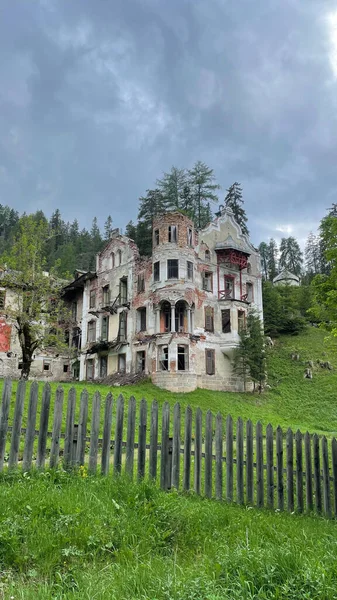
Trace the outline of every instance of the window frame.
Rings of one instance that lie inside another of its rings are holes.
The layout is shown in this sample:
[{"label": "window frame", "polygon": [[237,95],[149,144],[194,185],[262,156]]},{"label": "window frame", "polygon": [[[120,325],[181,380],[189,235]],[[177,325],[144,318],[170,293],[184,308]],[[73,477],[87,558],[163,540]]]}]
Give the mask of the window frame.
[{"label": "window frame", "polygon": [[[96,330],[97,326],[96,324],[96,320],[92,319],[89,322],[88,320],[87,329],[87,343],[92,343],[96,341]],[[92,337],[95,339],[90,339]]]},{"label": "window frame", "polygon": [[[225,294],[227,291],[231,291],[230,299],[235,299],[235,276],[230,274],[225,274],[224,277],[224,286]],[[231,287],[226,287],[227,283],[231,283]]]},{"label": "window frame", "polygon": [[[178,279],[179,279],[179,259],[167,259],[167,280]],[[173,263],[177,263],[174,265],[176,268],[176,276],[172,276]]]},{"label": "window frame", "polygon": [[[108,341],[109,333],[109,316],[105,315],[103,317],[102,315],[101,328],[101,337],[102,341]],[[105,330],[105,335],[104,333]],[[104,323],[104,327],[103,325]]]},{"label": "window frame", "polygon": [[[146,370],[146,350],[136,351],[136,372],[139,373],[144,373]],[[139,369],[139,364],[142,367],[140,368]],[[140,355],[142,355],[141,359],[140,356]]]},{"label": "window frame", "polygon": [[[246,311],[242,310],[243,309],[238,309],[237,313],[238,325],[238,333],[240,334],[242,330],[246,327]],[[240,318],[240,312],[243,317],[243,319]],[[243,320],[243,325],[242,323]]]},{"label": "window frame", "polygon": [[[179,344],[177,347],[177,371],[180,371],[185,372],[189,370],[189,346],[185,344]],[[179,368],[179,356],[183,356],[184,358],[184,368]],[[183,350],[183,351],[180,350],[184,349]]]},{"label": "window frame", "polygon": [[[157,261],[153,263],[153,278],[154,282],[159,282],[160,280],[160,261]],[[156,271],[158,268],[158,274]],[[158,267],[155,266],[158,265]]]},{"label": "window frame", "polygon": [[89,295],[89,310],[95,308],[96,306],[96,289],[92,290],[90,290]]},{"label": "window frame", "polygon": [[[205,350],[205,360],[206,374],[211,376],[216,374],[215,373],[215,349],[207,348]],[[211,360],[211,366],[209,369],[209,363]]]},{"label": "window frame", "polygon": [[193,229],[190,227],[188,227],[187,230],[187,245],[190,247],[194,246],[193,245]]},{"label": "window frame", "polygon": [[[118,369],[118,373],[126,374],[126,353],[119,353],[118,356],[118,363],[117,367]],[[121,366],[122,358],[123,356],[124,363],[124,367]]]},{"label": "window frame", "polygon": [[160,241],[160,235],[159,228],[156,228],[154,231],[154,236],[153,241],[154,239],[154,245],[155,247],[159,245]]},{"label": "window frame", "polygon": [[214,307],[209,306],[205,306],[204,309],[204,318],[205,316],[204,330],[208,332],[214,333]]},{"label": "window frame", "polygon": [[136,318],[137,322],[136,325],[137,329],[137,333],[146,331],[147,321],[147,312],[146,307],[139,307],[137,310],[136,314]]},{"label": "window frame", "polygon": [[[247,281],[246,284],[246,290],[247,298],[247,302],[254,302],[254,286],[252,282],[251,281]],[[249,298],[249,294],[248,289],[249,287],[251,291],[251,298]]]},{"label": "window frame", "polygon": [[[212,292],[213,292],[213,271],[205,271],[203,272],[202,281],[202,287],[203,291]],[[205,282],[208,281],[210,282],[210,289],[207,289],[209,288],[205,286]]]},{"label": "window frame", "polygon": [[139,273],[137,277],[137,293],[143,293],[145,290],[145,275],[144,271],[143,271]]},{"label": "window frame", "polygon": [[[94,380],[95,372],[95,364],[93,359],[87,359],[86,364],[86,379],[89,380]],[[91,368],[92,366],[92,376],[90,377],[89,378],[88,371],[89,363]]]},{"label": "window frame", "polygon": [[[100,378],[103,378],[107,376],[108,372],[108,356],[106,355],[101,355],[99,359],[99,370]],[[105,361],[105,374],[103,374],[102,369],[102,362]]]},{"label": "window frame", "polygon": [[206,249],[205,252],[205,262],[211,262],[211,254],[209,249]]},{"label": "window frame", "polygon": [[[163,345],[159,345],[158,347],[158,351],[157,360],[158,366],[157,370],[164,371],[169,371],[169,353],[168,346],[169,345],[165,344]],[[166,356],[163,361],[160,357],[165,350],[166,350],[166,355],[168,356]],[[163,363],[167,363],[167,367],[163,369]]]},{"label": "window frame", "polygon": [[[127,311],[124,310],[119,313],[119,322],[118,337],[118,341],[121,342],[126,342],[127,340],[127,315],[128,315]],[[122,333],[122,329],[124,329],[123,334]]]},{"label": "window frame", "polygon": [[194,277],[193,278],[194,272],[194,265],[192,261],[187,260],[187,265],[186,270],[187,280],[192,281],[193,281]]},{"label": "window frame", "polygon": [[[221,329],[223,334],[231,333],[231,310],[229,309],[222,309],[221,312]],[[226,323],[229,324],[229,328],[226,329],[229,329],[225,331],[224,328],[224,315],[226,312],[229,316],[229,321]]]},{"label": "window frame", "polygon": [[176,225],[169,225],[168,228],[168,242],[171,243],[177,243],[178,235],[178,226]]}]

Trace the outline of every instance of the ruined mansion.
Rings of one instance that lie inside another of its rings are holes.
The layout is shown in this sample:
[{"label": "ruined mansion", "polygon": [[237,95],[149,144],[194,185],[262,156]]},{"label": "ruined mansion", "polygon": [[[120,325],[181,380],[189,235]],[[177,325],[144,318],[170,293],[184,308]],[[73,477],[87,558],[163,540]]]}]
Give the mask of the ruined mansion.
[{"label": "ruined mansion", "polygon": [[115,373],[130,373],[143,372],[150,377],[154,384],[169,390],[185,392],[200,388],[238,391],[242,389],[242,382],[233,372],[233,356],[239,341],[239,329],[244,326],[248,308],[251,304],[262,314],[262,297],[260,259],[258,252],[243,233],[229,210],[224,210],[205,228],[197,231],[190,219],[177,211],[162,215],[153,223],[153,248],[151,257],[141,257],[134,241],[115,230],[106,246],[97,256],[95,272],[81,273],[65,288],[65,300],[71,307],[73,326],[70,335],[70,345],[78,353],[72,364],[72,375],[81,380],[103,379]]}]

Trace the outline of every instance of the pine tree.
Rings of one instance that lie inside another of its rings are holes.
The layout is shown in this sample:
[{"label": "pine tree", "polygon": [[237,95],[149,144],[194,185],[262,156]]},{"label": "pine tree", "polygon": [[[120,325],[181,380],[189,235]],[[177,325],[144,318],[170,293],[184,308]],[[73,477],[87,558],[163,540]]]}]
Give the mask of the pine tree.
[{"label": "pine tree", "polygon": [[111,233],[113,228],[112,226],[113,220],[112,222],[112,217],[109,215],[106,220],[104,226],[104,240],[107,241],[110,239]]},{"label": "pine tree", "polygon": [[257,383],[261,392],[262,386],[266,376],[266,368],[264,336],[261,320],[257,311],[249,308],[247,316],[246,326],[242,328],[239,333],[240,341],[234,357],[234,371],[242,378],[244,387],[245,392],[248,379],[252,381],[255,389]]},{"label": "pine tree", "polygon": [[310,232],[306,242],[305,251],[305,262],[306,270],[308,274],[311,278],[320,272],[320,253],[319,238],[314,235],[313,232]]},{"label": "pine tree", "polygon": [[268,280],[268,259],[269,257],[268,246],[266,242],[261,242],[258,248],[260,254],[261,262],[262,275],[264,280]]},{"label": "pine tree", "polygon": [[206,164],[200,161],[197,161],[192,169],[188,170],[188,184],[190,188],[194,206],[193,211],[195,225],[200,228],[205,225],[205,208],[209,202],[218,202],[218,197],[215,192],[217,190],[221,188],[215,181],[215,176],[213,170],[209,168]]},{"label": "pine tree", "polygon": [[135,225],[134,224],[132,220],[131,220],[127,223],[125,231],[125,235],[136,242],[137,244],[137,226]]},{"label": "pine tree", "polygon": [[139,199],[140,204],[138,213],[137,236],[138,247],[141,255],[149,256],[152,252],[152,231],[154,218],[164,212],[164,202],[162,192],[158,189],[153,190],[147,190],[147,194]]},{"label": "pine tree", "polygon": [[227,190],[227,194],[224,201],[225,203],[225,208],[231,209],[234,214],[234,217],[236,221],[240,226],[243,233],[249,236],[249,231],[247,227],[247,218],[246,213],[242,206],[244,202],[242,198],[242,190],[241,186],[238,182],[234,182]]},{"label": "pine tree", "polygon": [[296,239],[290,236],[290,237],[281,239],[280,248],[280,257],[279,264],[280,268],[283,268],[288,270],[292,273],[298,276],[301,274],[302,268],[302,258],[303,256],[298,243]]},{"label": "pine tree", "polygon": [[161,192],[164,206],[166,211],[176,210],[181,208],[181,199],[186,181],[187,176],[185,170],[172,166],[170,173],[164,173],[163,177],[156,182],[158,188]]},{"label": "pine tree", "polygon": [[272,237],[271,239],[268,246],[268,277],[270,281],[273,281],[277,274],[277,266],[278,250],[277,245],[274,239]]}]

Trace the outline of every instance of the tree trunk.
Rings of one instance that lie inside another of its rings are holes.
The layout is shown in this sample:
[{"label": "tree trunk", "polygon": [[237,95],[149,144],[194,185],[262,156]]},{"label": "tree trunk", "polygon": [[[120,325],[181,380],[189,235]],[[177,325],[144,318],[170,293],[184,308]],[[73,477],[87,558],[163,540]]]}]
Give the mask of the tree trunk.
[{"label": "tree trunk", "polygon": [[37,342],[32,338],[32,334],[30,324],[27,322],[22,322],[20,318],[17,319],[18,325],[18,335],[21,348],[22,352],[22,367],[20,379],[28,380],[30,373],[31,366],[33,359],[33,355],[35,351],[37,346]]}]

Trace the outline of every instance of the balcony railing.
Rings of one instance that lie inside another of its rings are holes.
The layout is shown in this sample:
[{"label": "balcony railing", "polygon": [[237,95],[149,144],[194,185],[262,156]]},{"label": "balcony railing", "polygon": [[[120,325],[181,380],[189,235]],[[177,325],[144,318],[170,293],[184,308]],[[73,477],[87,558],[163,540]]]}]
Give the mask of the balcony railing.
[{"label": "balcony railing", "polygon": [[236,298],[233,290],[219,290],[218,295],[218,299],[221,300],[230,300],[234,301],[234,300],[246,302],[251,302],[248,298],[248,294],[240,294],[242,295]]}]

